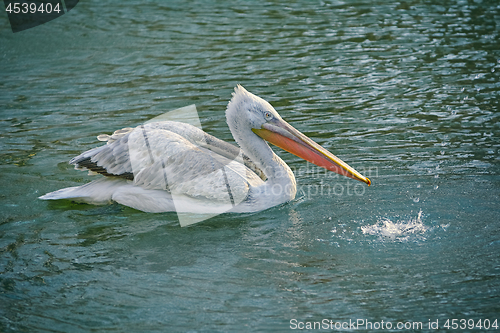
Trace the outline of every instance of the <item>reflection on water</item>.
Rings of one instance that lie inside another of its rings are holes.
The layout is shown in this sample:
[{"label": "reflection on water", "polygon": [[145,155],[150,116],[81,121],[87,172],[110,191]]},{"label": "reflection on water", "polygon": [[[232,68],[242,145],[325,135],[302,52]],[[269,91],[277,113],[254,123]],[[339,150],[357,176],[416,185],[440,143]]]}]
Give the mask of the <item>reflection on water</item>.
[{"label": "reflection on water", "polygon": [[[18,331],[163,330],[273,331],[289,329],[289,320],[348,319],[426,321],[451,317],[492,319],[498,314],[499,266],[499,193],[500,7],[493,0],[415,1],[296,1],[285,4],[272,1],[234,1],[230,3],[202,0],[187,4],[181,1],[119,2],[86,1],[59,19],[19,34],[12,34],[6,16],[0,15],[0,179],[0,331]],[[195,226],[180,229],[174,214],[145,214],[117,205],[95,207],[68,202],[48,203],[35,200],[39,195],[64,187],[86,183],[92,178],[66,164],[69,159],[99,144],[95,136],[129,126],[136,126],[169,110],[196,103],[204,131],[232,142],[223,114],[233,88],[238,83],[271,102],[285,120],[354,167],[371,171],[372,186],[359,195],[345,195],[353,182],[321,173],[286,152],[275,150],[295,171],[300,193],[295,201],[258,214],[222,215]]]}]

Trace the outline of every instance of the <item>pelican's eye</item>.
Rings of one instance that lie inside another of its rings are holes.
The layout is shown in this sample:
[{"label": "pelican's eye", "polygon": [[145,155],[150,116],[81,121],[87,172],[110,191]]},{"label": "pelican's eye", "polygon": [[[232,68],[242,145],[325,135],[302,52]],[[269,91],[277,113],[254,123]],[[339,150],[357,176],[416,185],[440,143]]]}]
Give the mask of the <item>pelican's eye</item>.
[{"label": "pelican's eye", "polygon": [[274,117],[273,116],[270,112],[266,111],[264,114],[266,120],[270,120]]}]

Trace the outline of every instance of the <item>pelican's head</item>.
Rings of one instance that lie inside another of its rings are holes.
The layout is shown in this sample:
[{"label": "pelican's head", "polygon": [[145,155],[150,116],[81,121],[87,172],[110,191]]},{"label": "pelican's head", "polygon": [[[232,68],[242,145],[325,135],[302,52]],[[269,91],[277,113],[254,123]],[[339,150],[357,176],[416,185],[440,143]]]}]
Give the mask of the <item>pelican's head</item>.
[{"label": "pelican's head", "polygon": [[253,128],[260,128],[271,119],[276,118],[282,119],[280,116],[275,110],[267,101],[249,92],[240,85],[237,85],[234,90],[233,96],[227,107],[226,116],[229,119],[238,126],[243,126]]},{"label": "pelican's head", "polygon": [[287,151],[312,163],[326,169],[351,178],[364,182],[371,186],[371,181],[366,177],[362,175],[343,161],[284,121],[272,106],[265,100],[249,92],[238,84],[232,98],[228,105],[226,112],[227,121],[233,131],[249,129],[263,139]]}]

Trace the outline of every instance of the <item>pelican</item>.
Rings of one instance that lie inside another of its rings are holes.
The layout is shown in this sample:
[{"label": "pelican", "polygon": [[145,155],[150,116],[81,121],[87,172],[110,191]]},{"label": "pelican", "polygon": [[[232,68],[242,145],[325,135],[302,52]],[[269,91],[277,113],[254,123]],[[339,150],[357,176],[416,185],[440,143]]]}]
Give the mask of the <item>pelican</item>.
[{"label": "pelican", "polygon": [[84,185],[66,188],[43,195],[39,199],[48,200],[65,199],[99,205],[114,202],[142,211],[155,213],[172,211],[188,213],[257,212],[293,200],[297,191],[296,181],[293,172],[285,162],[275,154],[268,144],[269,142],[316,165],[370,185],[371,181],[340,159],[284,121],[269,103],[238,85],[235,89],[226,111],[227,124],[236,142],[241,148],[220,140],[196,127],[182,122],[162,121],[147,123],[137,127],[119,130],[110,135],[97,136],[100,141],[107,141],[105,145],[89,150],[69,161],[77,168],[105,176]]}]

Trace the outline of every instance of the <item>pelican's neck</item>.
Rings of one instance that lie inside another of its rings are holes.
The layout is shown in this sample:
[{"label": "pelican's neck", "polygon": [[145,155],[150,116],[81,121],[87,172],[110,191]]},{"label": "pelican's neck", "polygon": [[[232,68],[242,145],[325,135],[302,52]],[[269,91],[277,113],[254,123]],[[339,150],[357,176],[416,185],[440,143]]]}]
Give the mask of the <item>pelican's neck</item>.
[{"label": "pelican's neck", "polygon": [[290,191],[293,187],[293,196],[295,196],[296,184],[295,178],[293,172],[285,162],[273,152],[268,143],[257,135],[248,127],[242,127],[232,126],[230,125],[230,129],[234,138],[246,155],[264,172],[268,179],[268,186],[275,186],[277,192],[279,186]]},{"label": "pelican's neck", "polygon": [[226,110],[226,116],[228,125],[234,138],[244,152],[264,173],[268,179],[264,184],[252,189],[255,200],[261,200],[261,207],[270,207],[294,199],[296,192],[296,182],[293,173],[286,163],[274,153],[266,142],[252,131],[252,126],[258,126],[259,120],[259,113],[264,108],[268,108],[272,109],[272,106],[264,100],[248,92],[242,86],[237,86],[230,102]]}]

